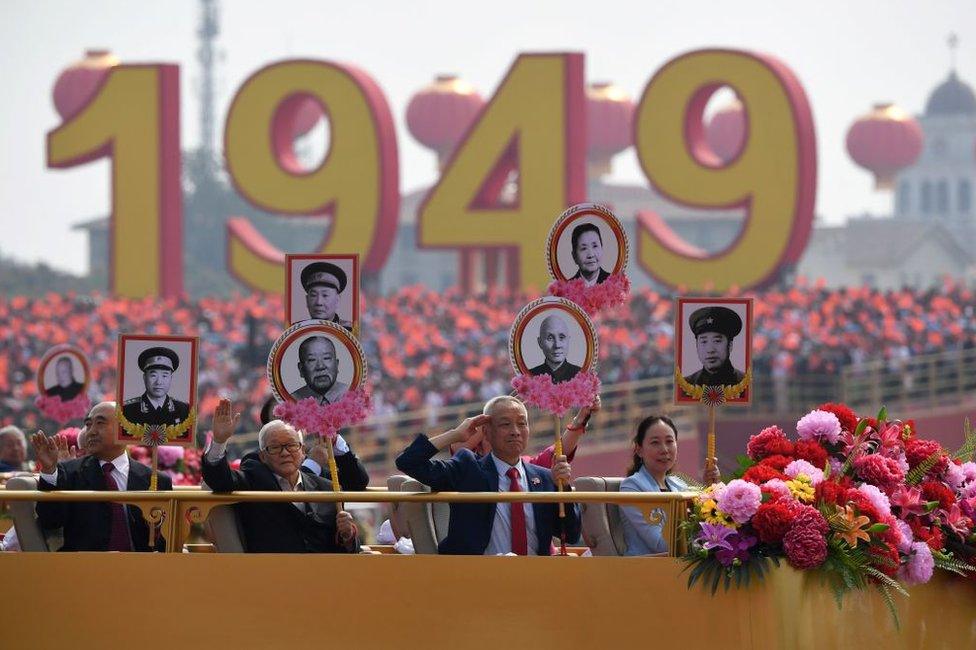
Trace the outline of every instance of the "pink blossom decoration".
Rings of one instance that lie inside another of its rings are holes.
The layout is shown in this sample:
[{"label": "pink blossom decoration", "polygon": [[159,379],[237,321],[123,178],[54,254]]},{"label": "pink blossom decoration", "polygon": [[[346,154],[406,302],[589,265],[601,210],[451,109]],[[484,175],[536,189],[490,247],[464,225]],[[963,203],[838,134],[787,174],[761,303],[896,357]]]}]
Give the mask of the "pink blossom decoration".
[{"label": "pink blossom decoration", "polygon": [[371,396],[368,388],[349,389],[339,400],[331,404],[321,404],[314,398],[310,397],[294,402],[284,402],[275,406],[274,415],[293,426],[297,429],[311,435],[324,435],[333,440],[340,429],[364,421],[371,409]]},{"label": "pink blossom decoration", "polygon": [[184,449],[180,446],[160,445],[157,452],[159,465],[170,467],[174,466],[178,461],[183,459],[184,455]]},{"label": "pink blossom decoration", "polygon": [[931,579],[934,568],[934,559],[932,555],[930,547],[924,542],[914,542],[911,546],[911,550],[908,555],[907,562],[899,569],[899,577],[908,585],[922,584],[927,582]]},{"label": "pink blossom decoration", "polygon": [[761,502],[762,494],[759,486],[741,479],[735,479],[728,484],[717,499],[717,505],[720,510],[730,515],[736,523],[742,524],[747,522],[756,512]]},{"label": "pink blossom decoration", "polygon": [[888,497],[877,487],[871,484],[865,483],[857,487],[857,490],[866,496],[870,501],[874,507],[882,517],[891,515],[891,504]]},{"label": "pink blossom decoration", "polygon": [[805,475],[811,480],[811,484],[815,486],[822,482],[824,478],[824,473],[809,462],[801,459],[790,462],[785,468],[784,473],[791,478],[795,478],[801,474]]},{"label": "pink blossom decoration", "polygon": [[563,297],[577,304],[592,316],[603,310],[624,304],[629,296],[631,286],[628,278],[622,273],[612,273],[604,282],[588,287],[583,279],[553,281],[548,288],[549,295]]},{"label": "pink blossom decoration", "polygon": [[553,384],[551,376],[547,375],[534,376],[521,374],[513,378],[512,385],[522,399],[528,404],[561,417],[573,407],[580,408],[591,405],[599,392],[602,383],[593,371],[580,371],[569,381]]},{"label": "pink blossom decoration", "polygon": [[39,410],[47,417],[63,425],[70,420],[83,419],[87,414],[91,404],[87,395],[82,392],[74,398],[64,402],[60,396],[51,396],[41,395],[36,398],[35,403]]},{"label": "pink blossom decoration", "polygon": [[828,411],[814,410],[801,418],[797,423],[797,432],[800,440],[815,440],[835,444],[841,440],[841,427],[840,422],[836,415]]},{"label": "pink blossom decoration", "polygon": [[792,498],[792,494],[785,481],[778,479],[771,479],[760,485],[761,489],[765,488],[767,492],[772,492],[778,498],[785,498],[790,499]]}]

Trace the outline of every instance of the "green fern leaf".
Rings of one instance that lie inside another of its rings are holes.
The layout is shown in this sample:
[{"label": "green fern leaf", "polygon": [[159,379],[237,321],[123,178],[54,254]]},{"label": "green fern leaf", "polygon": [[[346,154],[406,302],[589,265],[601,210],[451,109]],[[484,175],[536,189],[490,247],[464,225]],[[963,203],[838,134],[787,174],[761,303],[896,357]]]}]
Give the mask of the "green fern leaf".
[{"label": "green fern leaf", "polygon": [[876,586],[888,610],[892,617],[896,630],[900,630],[900,622],[894,600],[890,590],[886,584],[878,582]]},{"label": "green fern leaf", "polygon": [[969,418],[966,418],[964,425],[964,431],[965,439],[963,445],[952,456],[953,460],[972,461],[976,461],[976,430],[972,426]]},{"label": "green fern leaf", "polygon": [[920,483],[928,472],[939,462],[944,450],[941,448],[925,459],[914,468],[909,471],[905,480],[906,484],[914,486]]}]

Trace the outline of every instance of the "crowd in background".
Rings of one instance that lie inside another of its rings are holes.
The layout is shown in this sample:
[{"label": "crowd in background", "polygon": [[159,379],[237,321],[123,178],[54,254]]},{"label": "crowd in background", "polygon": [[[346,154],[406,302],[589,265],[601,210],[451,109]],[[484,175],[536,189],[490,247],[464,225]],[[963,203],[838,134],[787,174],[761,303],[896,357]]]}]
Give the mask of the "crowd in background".
[{"label": "crowd in background", "polygon": [[[38,297],[0,297],[0,426],[12,423],[30,431],[44,424],[33,402],[37,394],[36,373],[41,357],[53,344],[75,344],[89,356],[93,370],[92,398],[110,397],[115,395],[118,332],[200,336],[199,410],[207,418],[222,395],[245,405],[243,427],[258,429],[259,408],[270,395],[265,372],[267,352],[284,327],[281,297],[256,294],[188,301],[114,298],[99,294],[49,294]],[[972,288],[949,280],[937,288],[884,291],[867,288],[829,289],[800,283],[787,290],[769,290],[748,294],[755,298],[753,352],[754,373],[784,378],[807,374],[836,374],[841,368],[881,360],[893,367],[919,355],[976,347],[976,297]],[[367,355],[370,381],[374,388],[374,412],[379,415],[481,400],[509,391],[512,372],[508,355],[508,331],[518,310],[534,296],[496,291],[466,296],[453,289],[442,294],[415,285],[384,296],[364,296],[360,338]],[[606,384],[671,375],[673,369],[674,297],[650,290],[635,291],[628,304],[598,317],[601,380]]]}]

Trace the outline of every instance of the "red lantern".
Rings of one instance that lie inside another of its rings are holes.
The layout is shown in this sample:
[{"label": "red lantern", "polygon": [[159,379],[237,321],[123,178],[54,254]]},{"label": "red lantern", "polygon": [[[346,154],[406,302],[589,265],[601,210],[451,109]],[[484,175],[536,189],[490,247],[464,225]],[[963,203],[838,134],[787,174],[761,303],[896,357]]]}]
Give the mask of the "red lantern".
[{"label": "red lantern", "polygon": [[586,91],[587,105],[587,147],[590,177],[598,177],[611,171],[610,161],[612,157],[632,145],[632,123],[634,111],[634,102],[620,88],[609,82],[597,82],[588,86]]},{"label": "red lantern", "polygon": [[713,114],[706,127],[706,140],[713,153],[725,164],[729,163],[739,154],[744,143],[746,119],[743,104],[736,98],[729,104]]},{"label": "red lantern", "polygon": [[85,107],[94,95],[98,87],[108,73],[111,67],[119,65],[120,60],[107,50],[87,50],[85,58],[74,63],[62,72],[55,83],[53,91],[53,101],[56,109],[63,121],[68,121]]},{"label": "red lantern", "polygon": [[441,162],[451,153],[475,119],[485,102],[481,96],[471,85],[454,75],[438,75],[433,83],[416,93],[408,104],[406,119],[410,133],[419,142],[437,153]]},{"label": "red lantern", "polygon": [[874,173],[876,181],[876,189],[892,189],[896,172],[912,165],[923,151],[924,135],[917,121],[900,108],[890,103],[876,104],[873,110],[855,121],[847,133],[846,144],[849,155],[859,165]]}]

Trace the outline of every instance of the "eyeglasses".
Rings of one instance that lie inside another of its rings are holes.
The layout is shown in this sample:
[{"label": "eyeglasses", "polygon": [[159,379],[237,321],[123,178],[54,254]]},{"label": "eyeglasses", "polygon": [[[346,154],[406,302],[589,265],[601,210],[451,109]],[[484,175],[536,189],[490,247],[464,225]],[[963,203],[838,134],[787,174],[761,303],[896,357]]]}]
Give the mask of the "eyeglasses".
[{"label": "eyeglasses", "polygon": [[272,455],[280,455],[283,450],[293,454],[303,447],[299,442],[291,442],[283,445],[279,444],[269,445],[264,448],[264,451]]}]

